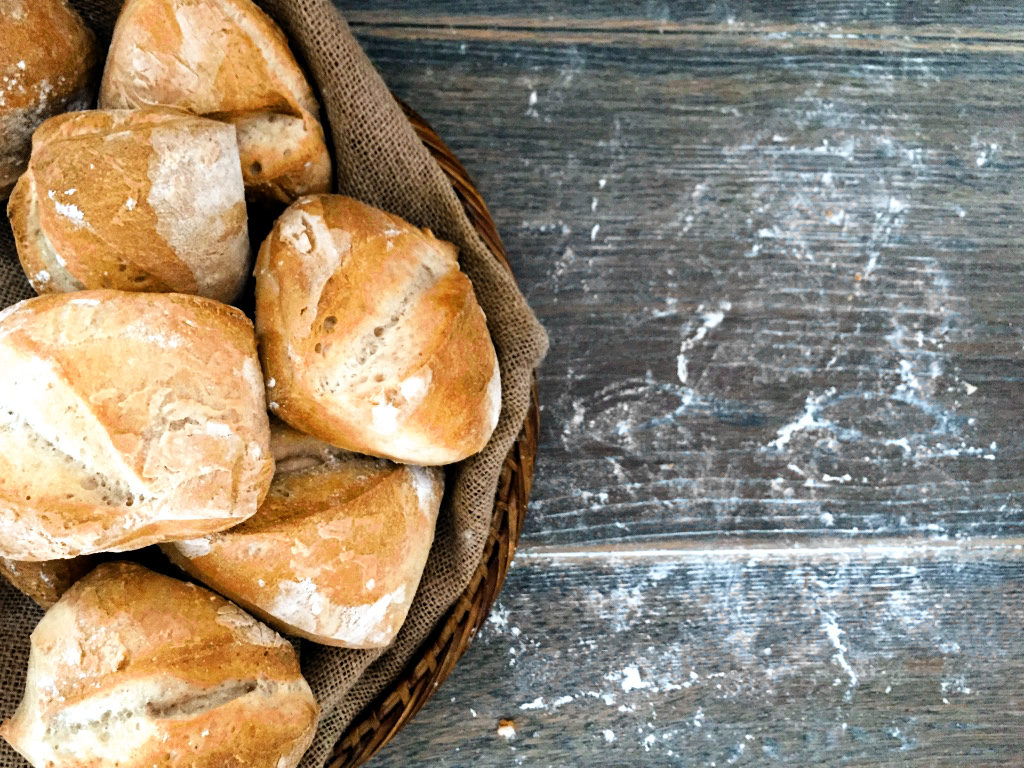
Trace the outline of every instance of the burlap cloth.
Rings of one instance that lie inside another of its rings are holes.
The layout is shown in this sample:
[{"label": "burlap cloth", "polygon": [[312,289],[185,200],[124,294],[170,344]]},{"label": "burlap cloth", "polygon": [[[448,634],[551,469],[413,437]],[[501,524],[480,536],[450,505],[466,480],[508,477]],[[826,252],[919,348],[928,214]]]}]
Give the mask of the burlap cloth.
[{"label": "burlap cloth", "polygon": [[[547,350],[547,338],[510,276],[494,259],[472,226],[444,174],[425,149],[330,0],[264,0],[258,3],[282,26],[318,88],[334,153],[338,191],[378,206],[432,230],[459,246],[461,266],[471,279],[487,319],[501,365],[503,408],[496,432],[483,452],[449,469],[449,486],[430,557],[410,615],[394,644],[384,652],[343,650],[302,643],[303,671],[322,706],[323,716],[313,745],[302,763],[303,768],[324,765],[332,748],[353,717],[395,679],[442,616],[465,589],[480,560],[489,529],[500,468],[523,423],[528,409],[531,375]],[[30,631],[43,613],[0,579],[0,717],[9,717],[22,695]],[[0,307],[33,295],[19,267],[6,217],[0,217]],[[122,0],[71,0],[105,46]],[[23,768],[27,764],[5,744],[0,744],[0,768]]]}]

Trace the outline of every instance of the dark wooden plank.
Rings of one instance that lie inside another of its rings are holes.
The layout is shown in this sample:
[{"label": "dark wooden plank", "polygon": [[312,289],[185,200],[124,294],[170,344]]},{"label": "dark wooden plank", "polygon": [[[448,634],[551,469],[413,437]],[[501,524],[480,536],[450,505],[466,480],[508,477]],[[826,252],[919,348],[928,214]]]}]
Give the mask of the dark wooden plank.
[{"label": "dark wooden plank", "polygon": [[549,0],[526,0],[511,2],[488,2],[484,0],[461,0],[442,4],[432,0],[342,0],[340,4],[353,19],[360,21],[369,18],[395,24],[444,18],[453,24],[471,24],[484,17],[497,17],[503,26],[537,27],[544,25],[599,25],[611,27],[646,24],[670,33],[675,25],[712,24],[748,25],[762,27],[772,24],[792,24],[810,27],[825,25],[899,26],[908,32],[917,32],[927,26],[954,26],[966,29],[984,29],[989,32],[1024,26],[1024,8],[997,0],[966,3],[958,0],[723,0],[713,2],[694,0],[674,0],[670,2],[621,3],[614,0],[590,0],[586,3],[572,3]]},{"label": "dark wooden plank", "polygon": [[[494,212],[527,295],[552,334],[553,350],[542,372],[543,438],[525,544],[532,546],[710,537],[901,536],[963,537],[1019,534],[1024,526],[1019,480],[1024,429],[1024,329],[1021,182],[1024,63],[1017,10],[1000,16],[990,3],[972,20],[992,28],[972,41],[955,39],[956,25],[970,22],[971,11],[954,4],[912,6],[948,32],[917,50],[900,50],[900,35],[865,36],[854,45],[828,28],[831,11],[858,4],[768,3],[768,11],[804,30],[784,40],[752,23],[734,33],[725,24],[693,36],[610,30],[595,37],[561,20],[578,14],[568,4],[510,5],[494,12],[555,18],[549,28],[525,29],[497,18],[459,28],[448,15],[396,12],[380,23],[381,4],[351,3],[356,31],[389,84],[433,123],[474,173]],[[867,22],[887,24],[882,3],[874,3]]]},{"label": "dark wooden plank", "polygon": [[495,615],[443,690],[373,764],[458,766],[905,765],[1011,765],[1020,761],[1022,710],[1018,685],[1024,663],[1021,554],[1016,537],[1024,525],[1019,479],[1024,395],[1024,281],[1019,87],[1024,83],[1024,11],[998,3],[762,2],[611,4],[434,2],[342,2],[371,57],[397,92],[430,119],[470,168],[490,202],[527,295],[552,332],[554,346],[541,378],[545,431],[524,546]]},{"label": "dark wooden plank", "polygon": [[[703,766],[752,765],[830,766],[1003,766],[1020,764],[1024,716],[1020,681],[1024,675],[1024,572],[1019,545],[991,549],[889,548],[804,551],[665,553],[641,557],[533,555],[518,559],[497,609],[448,682],[420,714],[370,765],[462,767],[501,766]],[[514,720],[511,730],[498,731],[502,719]]]}]

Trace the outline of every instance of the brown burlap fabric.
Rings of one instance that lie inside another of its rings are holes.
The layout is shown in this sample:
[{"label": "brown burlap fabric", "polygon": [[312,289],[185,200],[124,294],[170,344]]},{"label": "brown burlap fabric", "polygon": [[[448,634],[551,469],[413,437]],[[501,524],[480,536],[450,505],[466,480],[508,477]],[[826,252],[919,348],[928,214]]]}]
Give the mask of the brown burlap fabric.
[{"label": "brown burlap fabric", "polygon": [[[523,423],[529,406],[531,375],[547,350],[547,338],[510,276],[492,256],[472,226],[444,174],[425,149],[330,0],[264,0],[258,3],[283,27],[320,93],[335,160],[338,191],[391,211],[459,245],[462,269],[470,276],[488,321],[501,364],[503,407],[497,431],[483,452],[449,469],[449,486],[428,565],[407,621],[394,644],[384,652],[350,651],[303,643],[303,670],[322,706],[323,716],[313,745],[301,766],[323,766],[334,744],[354,716],[398,676],[441,617],[465,589],[480,560],[489,529],[500,468]],[[36,607],[0,580],[0,717],[9,717],[21,696],[30,630],[42,614]],[[6,218],[0,226],[0,306],[33,295],[18,264]],[[122,0],[70,0],[106,44]],[[0,745],[0,768],[23,768],[26,764],[5,745]]]}]

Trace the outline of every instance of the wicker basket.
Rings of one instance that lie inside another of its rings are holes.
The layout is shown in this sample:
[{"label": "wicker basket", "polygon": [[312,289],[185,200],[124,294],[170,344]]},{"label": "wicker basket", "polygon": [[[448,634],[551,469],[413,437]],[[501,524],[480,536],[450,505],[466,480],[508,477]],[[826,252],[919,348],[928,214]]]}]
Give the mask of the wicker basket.
[{"label": "wicker basket", "polygon": [[[531,486],[539,432],[539,415],[537,385],[534,376],[531,405],[524,427],[505,460],[499,480],[490,532],[481,561],[468,587],[421,647],[402,675],[369,706],[355,717],[348,729],[335,746],[329,764],[330,768],[355,768],[370,759],[420,710],[452,670],[485,620],[503,584],[520,536]],[[461,164],[431,127],[407,105],[401,104],[418,135],[450,180],[472,223],[498,262],[511,271],[502,243],[485,203]]]}]

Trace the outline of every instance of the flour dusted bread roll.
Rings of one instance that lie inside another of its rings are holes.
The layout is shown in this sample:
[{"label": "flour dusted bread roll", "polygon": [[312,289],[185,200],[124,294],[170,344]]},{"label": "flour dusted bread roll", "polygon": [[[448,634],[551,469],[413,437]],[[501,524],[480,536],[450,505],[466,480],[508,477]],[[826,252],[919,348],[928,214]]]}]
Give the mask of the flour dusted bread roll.
[{"label": "flour dusted bread roll", "polygon": [[87,108],[94,90],[92,82],[96,63],[95,37],[65,0],[0,0],[0,200],[5,199],[28,161],[32,133],[45,118],[64,111]]},{"label": "flour dusted bread roll", "polygon": [[271,411],[296,428],[343,448],[407,463],[433,466],[455,462],[483,449],[496,425],[500,409],[500,378],[495,351],[470,281],[459,269],[454,246],[387,213],[338,194],[303,197],[284,212],[261,247],[256,266],[256,324]]},{"label": "flour dusted bread roll", "polygon": [[389,644],[402,625],[414,597],[430,549],[444,484],[443,472],[436,468],[403,466],[346,452],[279,424],[273,424],[271,442],[277,469],[269,494],[257,514],[238,527],[202,538],[160,545],[170,559],[192,575],[244,607],[279,630],[323,644],[356,648],[384,647]]},{"label": "flour dusted bread roll", "polygon": [[127,0],[117,21],[101,85],[100,106],[107,108],[133,108],[155,104],[173,105],[201,115],[209,115],[233,124],[237,130],[245,183],[253,199],[288,202],[303,194],[330,189],[331,167],[315,98],[282,33],[275,23],[249,0]]},{"label": "flour dusted bread roll", "polygon": [[17,589],[28,596],[43,608],[49,608],[79,579],[95,567],[98,561],[94,556],[82,556],[77,558],[32,562],[16,561],[0,557],[0,574]]},{"label": "flour dusted bread roll", "polygon": [[251,325],[240,311],[208,299],[186,295],[88,291],[31,298],[0,313],[0,557],[30,561],[65,558],[102,551],[122,551],[177,538],[202,535],[238,524],[255,513],[268,488],[273,471],[268,422]]},{"label": "flour dusted bread roll", "polygon": [[86,288],[195,293],[230,303],[243,288],[249,269],[249,246],[243,184],[235,132],[229,125],[163,107],[138,111],[104,110],[71,113],[48,119],[34,134],[31,161],[7,205],[20,259],[31,284],[40,293],[80,290]]},{"label": "flour dusted bread roll", "polygon": [[25,695],[13,717],[0,727],[0,734],[36,768],[179,768],[294,768],[311,742],[319,708],[300,671],[294,649],[287,641],[227,601],[202,588],[126,563],[107,563],[83,578],[44,616],[32,634]]}]

